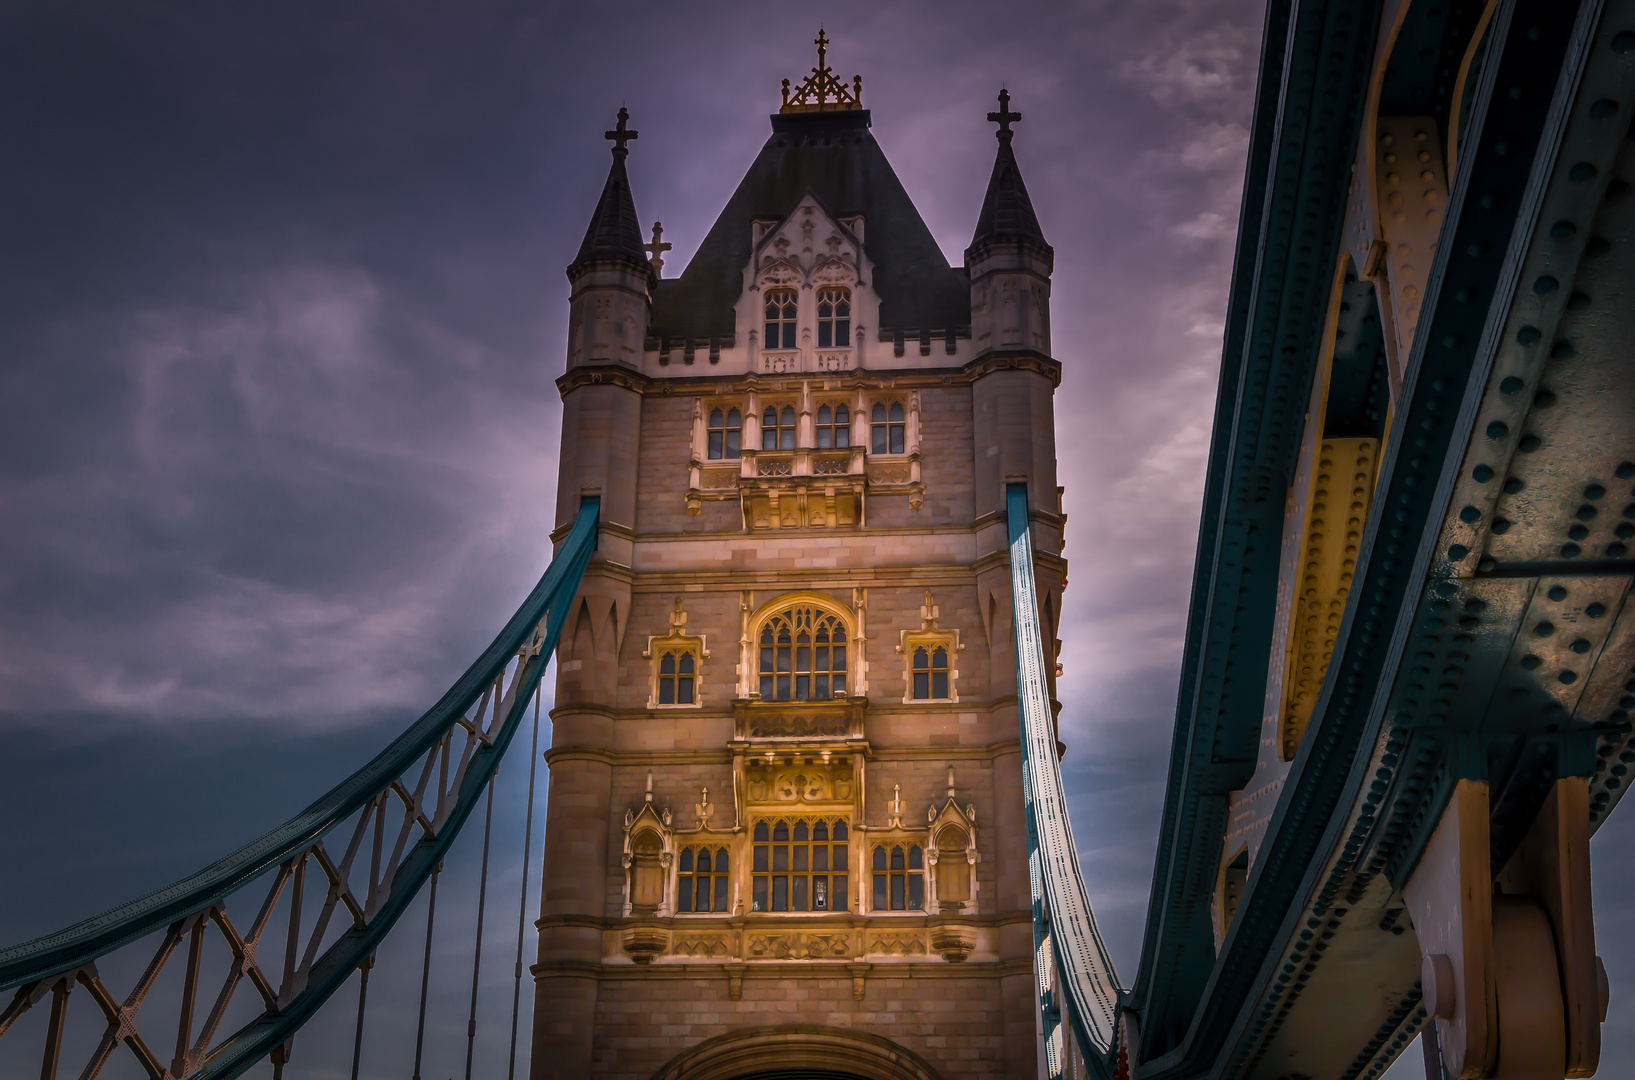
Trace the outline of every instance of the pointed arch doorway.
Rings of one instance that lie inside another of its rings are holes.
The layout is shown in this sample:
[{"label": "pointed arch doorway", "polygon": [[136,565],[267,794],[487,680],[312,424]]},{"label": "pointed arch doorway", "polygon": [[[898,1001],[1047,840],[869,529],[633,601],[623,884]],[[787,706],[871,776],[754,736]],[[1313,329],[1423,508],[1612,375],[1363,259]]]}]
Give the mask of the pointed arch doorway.
[{"label": "pointed arch doorway", "polygon": [[812,1025],[785,1025],[743,1029],[709,1039],[679,1054],[655,1074],[652,1080],[942,1080],[939,1073],[918,1055],[887,1038],[865,1032]]}]

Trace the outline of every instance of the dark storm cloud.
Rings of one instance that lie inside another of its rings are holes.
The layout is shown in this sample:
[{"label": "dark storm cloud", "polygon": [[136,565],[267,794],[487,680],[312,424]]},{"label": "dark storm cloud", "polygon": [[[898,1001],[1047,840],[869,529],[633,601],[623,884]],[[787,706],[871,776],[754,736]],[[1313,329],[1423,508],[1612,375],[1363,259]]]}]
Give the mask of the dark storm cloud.
[{"label": "dark storm cloud", "polygon": [[[498,627],[547,561],[568,289],[563,276],[608,167],[603,131],[621,103],[633,112],[632,187],[644,222],[663,219],[678,274],[765,137],[780,78],[804,74],[820,17],[840,75],[862,74],[877,136],[951,262],[962,260],[995,151],[985,114],[1002,83],[1023,115],[1016,151],[1055,257],[1054,345],[1067,370],[1056,406],[1072,580],[1064,613],[1064,726],[1077,833],[1097,910],[1122,973],[1133,975],[1161,802],[1262,13],[1253,0],[1164,3],[664,4],[16,4],[0,15],[0,605],[0,718],[14,763],[1,810],[31,824],[30,841],[0,840],[52,884],[0,896],[0,940],[30,936],[193,868],[300,806],[436,697]],[[115,810],[164,842],[136,844],[102,824]],[[38,809],[89,782],[94,789],[67,818]],[[155,782],[191,790],[154,799]]]}]

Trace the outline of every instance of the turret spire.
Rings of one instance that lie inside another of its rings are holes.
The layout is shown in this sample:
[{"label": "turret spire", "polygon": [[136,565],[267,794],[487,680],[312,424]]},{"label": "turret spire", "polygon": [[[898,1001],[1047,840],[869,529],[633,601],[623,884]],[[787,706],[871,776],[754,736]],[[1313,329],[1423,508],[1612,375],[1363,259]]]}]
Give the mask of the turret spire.
[{"label": "turret spire", "polygon": [[605,137],[614,142],[612,167],[579,251],[570,269],[598,259],[630,259],[644,268],[648,267],[648,254],[630,191],[625,165],[629,152],[627,144],[638,137],[638,132],[628,128],[629,112],[622,106],[618,111],[616,127],[605,132]]},{"label": "turret spire", "polygon": [[1010,125],[1021,120],[1021,113],[1010,111],[1010,94],[1003,88],[998,96],[1000,111],[988,113],[988,121],[1000,124],[996,136],[999,142],[999,149],[969,252],[994,243],[1030,243],[1049,251],[1021,176],[1011,145],[1014,134]]}]

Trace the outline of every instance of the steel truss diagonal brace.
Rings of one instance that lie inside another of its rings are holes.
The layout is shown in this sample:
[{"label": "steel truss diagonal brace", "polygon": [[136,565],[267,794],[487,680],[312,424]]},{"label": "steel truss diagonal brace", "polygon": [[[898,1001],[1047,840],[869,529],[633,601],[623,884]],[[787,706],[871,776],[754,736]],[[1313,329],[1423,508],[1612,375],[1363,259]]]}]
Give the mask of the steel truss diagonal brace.
[{"label": "steel truss diagonal brace", "polygon": [[[599,500],[588,497],[545,574],[493,642],[438,702],[370,762],[288,822],[191,877],[36,941],[0,949],[0,991],[17,988],[0,1017],[0,1037],[26,1012],[49,997],[52,1006],[41,1076],[55,1077],[70,992],[81,984],[104,1015],[109,1027],[82,1075],[94,1079],[120,1043],[127,1045],[148,1075],[220,1080],[236,1077],[288,1041],[374,952],[443,860],[512,741],[555,647],[597,541]],[[183,1000],[176,1021],[175,1054],[167,1069],[137,1027],[137,1011],[166,962],[185,955]],[[104,985],[94,965],[98,959],[161,931],[163,937],[140,980],[123,1003]],[[222,935],[233,957],[224,984],[195,1035],[200,950],[210,924]],[[257,962],[257,949],[286,888],[289,924],[280,989]],[[247,980],[260,1000],[261,1015],[214,1047],[209,1045],[235,991]],[[241,935],[228,918],[225,901],[259,881],[266,892],[248,932]],[[307,866],[319,867],[328,883],[313,922],[301,918]],[[323,840],[350,821],[350,835],[338,863]],[[403,818],[388,846],[386,817],[391,806],[401,805]],[[334,913],[346,928],[319,954]],[[353,885],[354,862],[367,866],[367,883]]]}]

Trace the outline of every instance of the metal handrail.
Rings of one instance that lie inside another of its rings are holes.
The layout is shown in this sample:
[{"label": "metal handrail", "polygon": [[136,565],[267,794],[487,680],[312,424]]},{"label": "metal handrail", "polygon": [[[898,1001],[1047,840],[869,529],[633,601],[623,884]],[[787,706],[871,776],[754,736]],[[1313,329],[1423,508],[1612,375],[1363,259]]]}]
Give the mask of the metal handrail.
[{"label": "metal handrail", "polygon": [[1080,1046],[1096,1051],[1085,1056],[1085,1063],[1100,1080],[1112,1080],[1107,1055],[1114,1041],[1120,989],[1110,955],[1096,925],[1078,863],[1061,778],[1053,713],[1045,677],[1045,657],[1033,568],[1033,555],[1026,485],[1013,483],[1006,489],[1019,715],[1024,776],[1024,801],[1035,946],[1035,972],[1048,1072],[1053,1079],[1062,1075],[1064,1060],[1061,1024],[1064,1013]]}]

